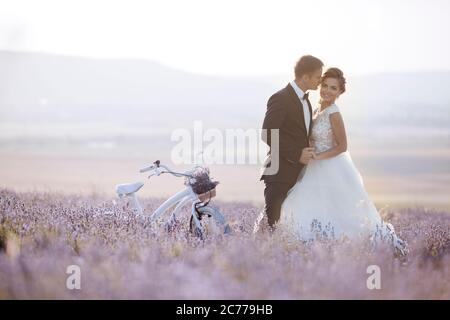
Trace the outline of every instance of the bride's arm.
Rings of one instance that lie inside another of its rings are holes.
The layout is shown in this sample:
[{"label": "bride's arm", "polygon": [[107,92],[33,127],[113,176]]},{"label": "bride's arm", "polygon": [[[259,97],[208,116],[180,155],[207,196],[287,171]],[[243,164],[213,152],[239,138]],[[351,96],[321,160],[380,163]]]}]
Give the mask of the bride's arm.
[{"label": "bride's arm", "polygon": [[332,129],[336,142],[336,146],[326,151],[319,153],[314,156],[314,159],[319,160],[330,158],[339,155],[347,150],[347,141],[345,127],[342,116],[341,116],[340,112],[336,112],[329,115]]}]

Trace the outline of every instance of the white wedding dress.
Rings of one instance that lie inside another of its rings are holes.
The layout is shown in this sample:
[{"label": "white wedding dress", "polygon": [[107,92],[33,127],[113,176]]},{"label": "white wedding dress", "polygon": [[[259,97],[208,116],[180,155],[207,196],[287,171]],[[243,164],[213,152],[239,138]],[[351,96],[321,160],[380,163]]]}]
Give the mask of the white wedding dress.
[{"label": "white wedding dress", "polygon": [[[348,152],[344,152],[334,157],[322,160],[311,160],[300,174],[297,183],[288,191],[288,195],[282,205],[281,214],[279,224],[294,232],[302,241],[312,241],[318,238],[349,239],[354,239],[362,237],[367,238],[375,242],[379,240],[388,241],[404,255],[406,243],[397,237],[392,225],[383,221],[374,205],[365,190],[361,176],[355,166]],[[339,112],[338,106],[333,104],[314,116],[311,137],[311,141],[316,153],[322,152],[334,147],[336,143],[329,118],[332,113]]]}]

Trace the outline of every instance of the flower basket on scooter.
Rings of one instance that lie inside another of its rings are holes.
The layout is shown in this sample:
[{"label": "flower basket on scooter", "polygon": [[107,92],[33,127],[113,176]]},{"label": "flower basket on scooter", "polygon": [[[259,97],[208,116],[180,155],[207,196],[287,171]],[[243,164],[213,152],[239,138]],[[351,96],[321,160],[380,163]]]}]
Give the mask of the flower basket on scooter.
[{"label": "flower basket on scooter", "polygon": [[212,198],[216,196],[216,190],[215,188],[211,190],[201,194],[198,194],[198,197],[200,201],[204,202],[208,201]]},{"label": "flower basket on scooter", "polygon": [[197,194],[199,199],[203,202],[207,201],[215,196],[216,196],[216,187],[219,183],[218,181],[214,181],[210,179],[209,174],[209,169],[204,167],[197,167],[191,174],[190,176],[186,178],[185,184],[191,186],[192,190]]}]

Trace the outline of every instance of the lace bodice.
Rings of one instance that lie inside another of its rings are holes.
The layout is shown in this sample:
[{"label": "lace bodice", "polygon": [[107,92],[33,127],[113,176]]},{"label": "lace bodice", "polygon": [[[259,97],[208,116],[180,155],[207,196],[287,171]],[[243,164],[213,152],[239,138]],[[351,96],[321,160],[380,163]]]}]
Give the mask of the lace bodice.
[{"label": "lace bodice", "polygon": [[315,111],[314,115],[311,136],[310,135],[312,145],[315,149],[315,152],[318,153],[323,152],[332,148],[336,145],[336,141],[334,136],[329,118],[329,115],[336,112],[339,112],[338,106],[334,104],[328,107],[321,112]]}]

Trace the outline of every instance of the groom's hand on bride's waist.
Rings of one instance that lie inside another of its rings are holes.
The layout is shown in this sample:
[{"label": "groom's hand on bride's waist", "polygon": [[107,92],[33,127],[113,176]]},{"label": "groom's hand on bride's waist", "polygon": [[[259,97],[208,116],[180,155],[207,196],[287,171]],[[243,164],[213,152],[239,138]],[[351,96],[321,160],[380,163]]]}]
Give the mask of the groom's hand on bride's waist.
[{"label": "groom's hand on bride's waist", "polygon": [[307,165],[309,162],[314,156],[314,148],[312,147],[307,147],[302,150],[302,152],[299,161],[302,164]]}]

